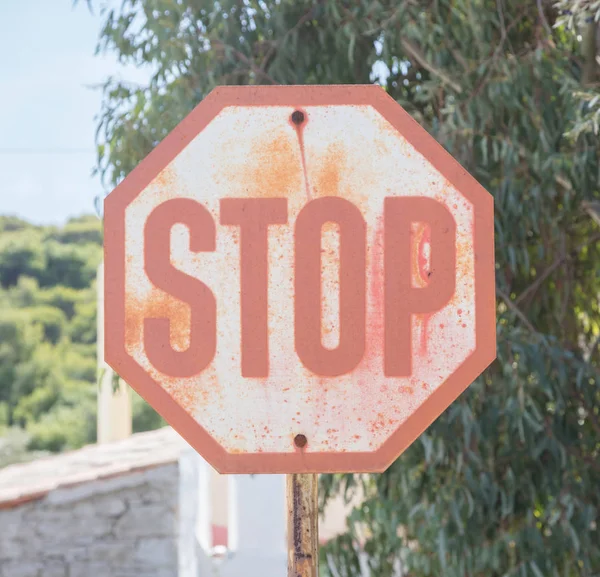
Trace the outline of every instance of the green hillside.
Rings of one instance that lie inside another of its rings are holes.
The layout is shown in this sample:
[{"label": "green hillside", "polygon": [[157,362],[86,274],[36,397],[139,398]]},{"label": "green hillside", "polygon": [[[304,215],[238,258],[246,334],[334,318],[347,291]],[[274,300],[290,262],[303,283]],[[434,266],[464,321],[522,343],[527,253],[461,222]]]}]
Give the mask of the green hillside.
[{"label": "green hillside", "polygon": [[[102,258],[102,222],[92,215],[72,219],[63,227],[35,226],[14,217],[0,216],[0,466],[16,461],[31,458],[48,451],[55,452],[79,447],[96,440],[96,407],[97,379],[96,356],[96,272]],[[160,419],[140,398],[134,397],[134,430],[145,430],[160,425]]]}]

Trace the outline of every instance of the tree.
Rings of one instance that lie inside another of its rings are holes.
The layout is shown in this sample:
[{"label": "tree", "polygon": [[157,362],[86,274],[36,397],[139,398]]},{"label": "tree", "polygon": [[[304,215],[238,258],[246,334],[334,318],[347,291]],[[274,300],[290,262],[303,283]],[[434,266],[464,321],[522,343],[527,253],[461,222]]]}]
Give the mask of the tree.
[{"label": "tree", "polygon": [[103,241],[103,232],[101,226],[99,228],[98,217],[90,215],[87,215],[70,219],[65,226],[57,230],[55,234],[49,236],[62,243],[81,244],[89,243],[101,245]]},{"label": "tree", "polygon": [[41,278],[41,286],[66,285],[78,289],[87,288],[95,278],[97,268],[100,263],[100,253],[95,245],[65,244],[47,240],[45,248],[48,263]]},{"label": "tree", "polygon": [[[39,227],[13,217],[0,216],[0,466],[30,458],[46,452],[73,449],[96,439],[97,374],[96,355],[97,291],[94,279],[102,253],[102,228],[100,219],[90,215],[71,220],[62,227]],[[142,399],[135,396],[133,410],[133,431],[147,430],[161,426],[162,420]]]},{"label": "tree", "polygon": [[0,468],[12,464],[33,460],[47,455],[47,453],[42,451],[32,451],[27,448],[30,442],[30,437],[24,430],[17,428],[1,431],[0,442]]},{"label": "tree", "polygon": [[576,32],[582,43],[583,68],[582,73],[582,89],[577,95],[580,101],[577,121],[571,131],[571,136],[575,137],[584,132],[592,132],[597,135],[600,131],[600,2],[596,0],[561,0],[556,3],[561,15],[558,23]]},{"label": "tree", "polygon": [[5,231],[0,238],[0,286],[9,287],[15,285],[20,276],[27,276],[38,278],[47,265],[47,259],[42,246],[42,237],[37,230],[18,229],[14,231]]},{"label": "tree", "polygon": [[[549,1],[495,0],[354,0],[220,0],[124,0],[118,9],[105,11],[99,50],[117,53],[121,62],[146,67],[155,73],[148,85],[136,86],[109,78],[106,84],[99,128],[98,167],[108,186],[118,183],[216,84],[379,83],[495,196],[498,315],[498,361],[384,474],[357,478],[351,475],[323,476],[322,496],[362,484],[367,499],[350,517],[347,533],[323,548],[324,570],[341,575],[359,574],[357,551],[363,547],[374,576],[388,576],[400,562],[410,575],[481,576],[589,576],[600,573],[599,494],[600,478],[599,308],[600,228],[581,208],[581,202],[600,199],[596,89],[588,83],[597,73],[588,51],[583,55],[577,33]],[[597,1],[572,0],[569,4],[588,13],[589,6],[598,11]]]},{"label": "tree", "polygon": [[14,412],[22,392],[22,382],[19,376],[20,369],[31,357],[36,347],[40,346],[42,338],[41,327],[30,324],[27,314],[20,310],[13,310],[4,307],[0,312],[0,401],[6,405],[6,424],[11,428],[14,424]]},{"label": "tree", "polygon": [[71,324],[71,328],[70,337],[73,342],[91,345],[96,343],[97,319],[96,301],[95,298],[96,291],[91,291],[87,300],[75,304],[74,317]]},{"label": "tree", "polygon": [[18,230],[29,229],[33,228],[33,226],[25,221],[17,217],[12,216],[0,215],[0,232],[9,232]]}]

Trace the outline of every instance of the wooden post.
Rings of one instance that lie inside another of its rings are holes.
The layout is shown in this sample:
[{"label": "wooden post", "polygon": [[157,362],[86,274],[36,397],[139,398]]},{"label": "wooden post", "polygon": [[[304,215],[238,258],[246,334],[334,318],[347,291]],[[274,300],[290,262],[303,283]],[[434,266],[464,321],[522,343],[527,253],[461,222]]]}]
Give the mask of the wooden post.
[{"label": "wooden post", "polygon": [[291,474],[286,476],[286,484],[287,516],[288,520],[287,527],[288,551],[288,577],[318,577],[318,476],[314,474]]}]

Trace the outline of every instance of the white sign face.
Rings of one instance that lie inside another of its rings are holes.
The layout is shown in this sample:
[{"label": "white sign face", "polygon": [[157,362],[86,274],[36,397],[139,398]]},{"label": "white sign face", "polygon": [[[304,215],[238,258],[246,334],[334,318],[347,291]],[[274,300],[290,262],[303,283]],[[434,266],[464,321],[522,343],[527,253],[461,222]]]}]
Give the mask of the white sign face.
[{"label": "white sign face", "polygon": [[424,131],[378,87],[222,87],[210,94],[105,201],[107,362],[220,472],[262,473],[383,471],[477,376],[495,358],[495,314],[492,198]]}]

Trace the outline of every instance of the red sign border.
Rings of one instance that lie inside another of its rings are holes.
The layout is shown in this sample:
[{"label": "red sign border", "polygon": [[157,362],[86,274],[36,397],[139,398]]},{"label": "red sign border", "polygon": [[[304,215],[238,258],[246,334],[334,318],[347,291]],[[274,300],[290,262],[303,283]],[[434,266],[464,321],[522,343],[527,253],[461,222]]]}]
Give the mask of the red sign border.
[{"label": "red sign border", "polygon": [[[104,200],[105,312],[105,358],[108,364],[141,396],[200,454],[220,473],[240,474],[285,473],[383,472],[475,379],[496,357],[494,233],[494,209],[492,196],[425,130],[380,87],[375,85],[330,85],[322,86],[218,86],[196,106],[189,114]],[[473,204],[475,216],[474,240],[475,244],[476,349],[446,381],[435,390],[419,407],[375,452],[305,452],[298,450],[292,453],[229,453],[126,353],[125,344],[125,209],[151,182],[223,109],[229,106],[265,106],[269,105],[304,107],[322,105],[369,105],[375,109],[462,194]]]}]

